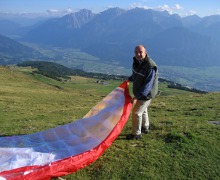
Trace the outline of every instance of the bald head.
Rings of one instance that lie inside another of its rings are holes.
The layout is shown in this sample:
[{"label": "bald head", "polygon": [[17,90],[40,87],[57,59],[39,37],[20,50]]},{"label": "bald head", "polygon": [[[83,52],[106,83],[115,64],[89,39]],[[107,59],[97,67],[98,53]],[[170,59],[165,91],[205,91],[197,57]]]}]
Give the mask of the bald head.
[{"label": "bald head", "polygon": [[139,45],[135,47],[135,53],[134,51],[135,55],[135,58],[140,61],[140,60],[144,60],[145,56],[146,58],[147,52],[144,46],[143,45]]}]

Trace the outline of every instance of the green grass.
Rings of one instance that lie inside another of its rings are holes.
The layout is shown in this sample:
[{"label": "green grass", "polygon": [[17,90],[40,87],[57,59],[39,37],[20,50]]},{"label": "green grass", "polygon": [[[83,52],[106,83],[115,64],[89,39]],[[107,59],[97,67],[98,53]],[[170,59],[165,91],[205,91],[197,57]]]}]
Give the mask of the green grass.
[{"label": "green grass", "polygon": [[[63,178],[71,180],[114,179],[156,179],[220,179],[220,145],[220,126],[207,123],[211,120],[220,121],[220,107],[219,105],[220,93],[199,94],[167,88],[167,83],[160,83],[160,96],[154,99],[149,110],[151,129],[150,133],[146,135],[140,140],[133,140],[129,141],[125,140],[125,135],[131,132],[131,118],[126,125],[120,135],[101,157],[91,165]],[[0,67],[0,135],[4,136],[9,135],[29,134],[54,127],[74,121],[81,118],[104,97],[122,82],[116,81],[110,81],[108,85],[97,84],[96,79],[92,79],[80,77],[72,77],[70,81],[66,82],[59,82],[40,75],[32,74],[30,69],[10,68]]]}]

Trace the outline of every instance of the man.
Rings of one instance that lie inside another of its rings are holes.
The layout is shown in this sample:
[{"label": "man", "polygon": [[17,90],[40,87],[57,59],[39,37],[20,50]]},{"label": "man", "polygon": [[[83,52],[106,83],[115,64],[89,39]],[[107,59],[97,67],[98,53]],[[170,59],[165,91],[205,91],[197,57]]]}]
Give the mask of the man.
[{"label": "man", "polygon": [[131,139],[139,139],[142,137],[141,133],[143,133],[147,134],[149,131],[149,127],[148,106],[150,105],[152,98],[153,98],[157,95],[158,89],[158,71],[156,63],[149,57],[145,48],[143,45],[139,45],[135,47],[135,55],[133,59],[133,66],[132,75],[127,80],[133,82],[133,92],[134,96],[132,99],[133,106],[132,115],[132,130],[131,134],[127,135],[126,139],[130,140]]}]

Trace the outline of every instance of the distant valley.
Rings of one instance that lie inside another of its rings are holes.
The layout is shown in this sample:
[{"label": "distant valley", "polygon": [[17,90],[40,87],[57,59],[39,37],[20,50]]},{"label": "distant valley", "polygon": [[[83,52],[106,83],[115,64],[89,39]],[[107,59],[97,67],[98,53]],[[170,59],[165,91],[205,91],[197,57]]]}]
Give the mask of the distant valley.
[{"label": "distant valley", "polygon": [[16,64],[23,61],[30,60],[38,60],[55,62],[71,68],[76,68],[91,72],[97,72],[110,74],[129,75],[131,72],[131,66],[134,46],[138,44],[142,44],[146,46],[150,56],[156,61],[159,67],[161,77],[203,90],[208,91],[220,91],[220,16],[216,15],[202,18],[197,16],[180,17],[177,14],[171,15],[166,12],[161,12],[137,8],[129,10],[125,10],[117,8],[112,8],[97,14],[85,9],[62,17],[41,21],[31,26],[24,26],[14,21],[0,18],[0,64],[5,65]]}]

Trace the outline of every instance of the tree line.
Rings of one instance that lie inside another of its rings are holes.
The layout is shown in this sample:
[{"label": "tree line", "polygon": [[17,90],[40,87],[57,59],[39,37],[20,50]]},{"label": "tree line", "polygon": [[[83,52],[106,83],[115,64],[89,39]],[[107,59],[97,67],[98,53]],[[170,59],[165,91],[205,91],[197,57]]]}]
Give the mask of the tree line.
[{"label": "tree line", "polygon": [[[61,81],[70,79],[70,76],[79,76],[104,80],[123,80],[127,79],[127,76],[121,75],[111,75],[99,73],[90,72],[86,72],[82,70],[78,69],[72,69],[59,64],[53,62],[37,61],[26,61],[18,64],[16,65],[19,66],[36,68],[37,69],[32,72],[35,73],[40,74],[49,77],[58,81]],[[161,78],[159,78],[159,82],[164,82],[168,83],[168,88],[173,88],[192,92],[199,93],[207,93],[207,92],[186,86]]]}]

